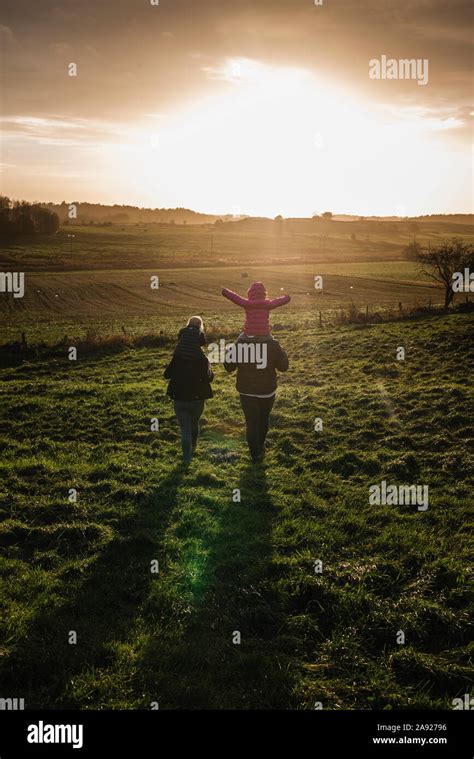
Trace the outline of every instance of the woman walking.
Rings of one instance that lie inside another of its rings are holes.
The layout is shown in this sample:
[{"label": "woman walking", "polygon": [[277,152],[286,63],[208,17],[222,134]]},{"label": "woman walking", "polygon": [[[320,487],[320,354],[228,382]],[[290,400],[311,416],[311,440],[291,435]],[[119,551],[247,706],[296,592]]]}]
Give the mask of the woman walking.
[{"label": "woman walking", "polygon": [[199,420],[203,412],[206,399],[213,397],[211,386],[213,375],[208,359],[200,348],[205,342],[202,319],[198,316],[193,316],[188,321],[187,326],[180,330],[178,342],[171,361],[164,373],[164,377],[169,380],[167,394],[174,400],[174,410],[180,426],[183,458],[184,463],[189,463],[195,450],[199,434]]}]

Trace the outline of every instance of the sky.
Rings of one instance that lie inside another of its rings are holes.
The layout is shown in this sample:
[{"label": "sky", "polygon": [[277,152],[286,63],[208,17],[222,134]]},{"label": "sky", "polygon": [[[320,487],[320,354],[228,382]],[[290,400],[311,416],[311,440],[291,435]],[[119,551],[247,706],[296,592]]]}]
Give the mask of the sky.
[{"label": "sky", "polygon": [[[158,207],[184,207],[207,213],[306,216],[327,211],[367,215],[419,215],[429,213],[468,213],[473,211],[472,122],[472,2],[465,0],[321,0],[184,0],[118,0],[3,0],[0,24],[2,54],[1,155],[1,192],[13,198],[59,202],[84,201]],[[387,61],[418,60],[419,73],[389,64],[382,79],[384,55]]]}]

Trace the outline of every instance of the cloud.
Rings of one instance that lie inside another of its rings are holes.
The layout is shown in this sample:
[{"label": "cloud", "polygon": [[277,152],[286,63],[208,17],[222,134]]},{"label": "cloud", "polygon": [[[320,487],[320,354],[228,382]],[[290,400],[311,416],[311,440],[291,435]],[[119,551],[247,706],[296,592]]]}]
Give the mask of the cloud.
[{"label": "cloud", "polygon": [[8,26],[0,24],[0,44],[7,45],[15,42],[15,38],[12,29]]},{"label": "cloud", "polygon": [[55,42],[48,45],[49,49],[53,54],[61,56],[69,56],[73,54],[73,47],[70,43],[66,42]]},{"label": "cloud", "polygon": [[127,127],[111,122],[89,120],[80,118],[68,120],[53,116],[47,118],[31,116],[18,116],[8,117],[0,117],[0,123],[5,140],[19,142],[27,140],[39,145],[90,148],[108,147],[112,143],[117,143],[123,138],[128,138],[130,133]]}]

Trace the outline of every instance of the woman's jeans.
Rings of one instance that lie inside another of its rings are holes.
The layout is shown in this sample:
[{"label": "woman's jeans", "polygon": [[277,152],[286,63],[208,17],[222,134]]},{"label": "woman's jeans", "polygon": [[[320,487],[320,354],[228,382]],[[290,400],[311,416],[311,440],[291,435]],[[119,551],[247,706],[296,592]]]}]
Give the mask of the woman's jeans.
[{"label": "woman's jeans", "polygon": [[258,459],[263,454],[264,446],[269,424],[269,416],[275,401],[275,395],[268,398],[259,398],[240,394],[240,399],[246,422],[246,431],[247,441],[251,456],[254,461]]},{"label": "woman's jeans", "polygon": [[199,433],[199,420],[203,412],[205,403],[204,400],[192,401],[184,401],[174,400],[174,410],[180,426],[181,432],[181,439],[183,455],[183,461],[189,462],[195,449]]}]

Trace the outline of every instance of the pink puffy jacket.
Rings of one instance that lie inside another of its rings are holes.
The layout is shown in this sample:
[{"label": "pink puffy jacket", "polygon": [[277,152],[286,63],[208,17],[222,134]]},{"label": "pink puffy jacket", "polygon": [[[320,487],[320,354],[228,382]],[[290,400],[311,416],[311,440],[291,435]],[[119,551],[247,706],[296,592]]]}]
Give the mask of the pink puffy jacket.
[{"label": "pink puffy jacket", "polygon": [[269,315],[269,311],[284,305],[291,300],[290,296],[286,295],[273,299],[269,299],[264,285],[260,282],[252,283],[247,292],[248,298],[245,298],[226,288],[222,289],[222,295],[246,310],[246,318],[244,329],[245,334],[250,335],[266,335],[270,333]]}]

